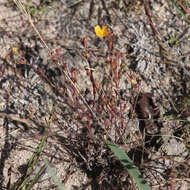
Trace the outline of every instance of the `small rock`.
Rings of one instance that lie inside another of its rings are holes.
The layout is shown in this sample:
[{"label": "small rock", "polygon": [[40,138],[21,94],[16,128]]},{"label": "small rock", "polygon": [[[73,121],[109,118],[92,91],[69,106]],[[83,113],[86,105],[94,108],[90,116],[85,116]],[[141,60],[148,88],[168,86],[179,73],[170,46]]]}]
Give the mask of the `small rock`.
[{"label": "small rock", "polygon": [[0,111],[3,112],[5,111],[7,106],[6,105],[6,100],[2,97],[0,97]]}]

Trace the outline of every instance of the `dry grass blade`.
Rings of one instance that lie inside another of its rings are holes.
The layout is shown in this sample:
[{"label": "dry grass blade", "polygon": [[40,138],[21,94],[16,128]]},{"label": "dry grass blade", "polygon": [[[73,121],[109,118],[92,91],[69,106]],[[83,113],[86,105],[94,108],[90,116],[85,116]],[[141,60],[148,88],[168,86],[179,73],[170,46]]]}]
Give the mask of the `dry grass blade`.
[{"label": "dry grass blade", "polygon": [[21,1],[17,0],[13,0],[14,2],[22,13],[25,15],[23,16],[27,16],[26,17],[30,23],[34,30],[37,34],[41,40],[42,42],[49,52],[50,56],[51,55],[51,51],[50,49],[44,40],[39,32],[36,28],[32,20],[31,16],[27,11],[25,7],[22,3]]}]

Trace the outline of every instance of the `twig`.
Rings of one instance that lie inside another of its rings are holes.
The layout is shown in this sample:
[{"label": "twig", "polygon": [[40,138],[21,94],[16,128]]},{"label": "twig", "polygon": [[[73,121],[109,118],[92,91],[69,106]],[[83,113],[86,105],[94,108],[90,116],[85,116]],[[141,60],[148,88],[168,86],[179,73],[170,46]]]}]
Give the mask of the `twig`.
[{"label": "twig", "polygon": [[160,49],[160,53],[162,57],[163,62],[166,64],[174,64],[169,60],[171,60],[170,56],[171,57],[167,51],[164,47],[164,46],[158,32],[155,27],[152,21],[151,14],[146,2],[146,0],[143,0],[143,1],[145,12],[149,20],[150,25],[156,40],[158,44]]}]

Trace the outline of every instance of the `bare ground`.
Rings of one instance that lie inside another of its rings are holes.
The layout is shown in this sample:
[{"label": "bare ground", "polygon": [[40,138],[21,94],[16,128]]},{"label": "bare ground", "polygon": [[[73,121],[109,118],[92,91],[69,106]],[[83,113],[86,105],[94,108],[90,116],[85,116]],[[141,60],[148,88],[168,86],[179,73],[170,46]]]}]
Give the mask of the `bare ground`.
[{"label": "bare ground", "polygon": [[[85,49],[80,41],[86,36],[88,40],[88,46],[91,52],[92,66],[95,80],[103,89],[107,87],[107,94],[112,94],[112,88],[104,84],[106,80],[113,80],[109,75],[109,69],[105,62],[107,47],[104,39],[98,39],[94,32],[94,28],[97,24],[108,25],[115,36],[114,41],[114,49],[123,53],[125,66],[119,84],[119,92],[121,97],[122,105],[127,104],[127,108],[123,112],[124,120],[127,124],[128,130],[123,137],[128,139],[124,144],[120,139],[116,139],[114,129],[109,131],[109,136],[113,141],[124,149],[142,172],[152,189],[190,189],[189,180],[189,120],[190,114],[189,101],[190,55],[189,51],[190,43],[189,25],[176,10],[168,0],[148,1],[147,6],[151,13],[152,22],[157,30],[158,34],[153,31],[149,20],[142,2],[138,1],[114,1],[94,0],[88,1],[84,0],[75,6],[68,7],[67,1],[40,1],[36,0],[26,4],[29,10],[37,10],[31,13],[35,25],[51,49],[61,49],[63,62],[68,64],[68,70],[76,68],[76,83],[79,87],[81,94],[90,102],[93,98],[92,93],[93,89],[91,81],[87,76],[85,68],[89,66],[85,57]],[[67,94],[67,99],[60,96],[41,76],[34,68],[40,67],[45,73],[51,82],[61,88],[67,87],[71,89],[65,78],[51,59],[46,48],[42,44],[38,36],[27,20],[18,10],[14,3],[1,0],[0,7],[0,53],[1,57],[0,64],[0,143],[1,147],[0,168],[0,189],[5,189],[8,182],[8,168],[12,167],[12,174],[11,178],[12,184],[20,178],[25,170],[27,161],[33,153],[43,134],[53,103],[55,103],[56,117],[52,124],[48,140],[42,154],[42,158],[48,158],[53,164],[59,177],[68,189],[135,189],[134,184],[122,167],[105,146],[102,142],[101,126],[98,132],[96,124],[92,124],[92,132],[97,139],[92,142],[85,129],[87,121],[82,118],[80,123],[78,117],[82,115],[76,105],[72,105],[72,94]],[[52,189],[56,188],[46,172],[33,189]],[[25,58],[32,67],[25,65],[18,64],[18,57],[12,50],[13,46],[22,51]],[[39,163],[39,168],[43,163],[43,159]],[[114,125],[119,121],[116,118]],[[100,108],[97,106],[96,111]]]}]

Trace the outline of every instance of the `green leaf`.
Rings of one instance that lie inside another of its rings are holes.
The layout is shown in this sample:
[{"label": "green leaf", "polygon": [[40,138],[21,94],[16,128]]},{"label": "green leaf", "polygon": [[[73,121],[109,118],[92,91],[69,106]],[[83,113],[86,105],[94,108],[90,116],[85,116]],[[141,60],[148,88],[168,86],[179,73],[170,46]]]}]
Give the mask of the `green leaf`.
[{"label": "green leaf", "polygon": [[119,159],[121,162],[125,167],[129,173],[132,178],[133,178],[140,190],[151,190],[146,181],[142,176],[140,172],[137,168],[133,163],[132,161],[123,150],[119,148],[110,142],[108,140],[107,143],[108,146],[114,153]]},{"label": "green leaf", "polygon": [[53,119],[53,114],[55,110],[55,106],[53,105],[51,109],[50,116],[49,114],[49,119],[46,127],[45,128],[45,133],[40,142],[40,143],[35,150],[35,151],[30,158],[27,164],[28,168],[27,166],[27,174],[25,178],[23,180],[20,185],[15,187],[14,190],[19,190],[17,189],[22,190],[24,189],[29,190],[33,185],[33,181],[31,185],[28,186],[30,187],[26,189],[26,186],[29,181],[30,181],[31,175],[36,167],[37,167],[37,163],[38,161],[44,146],[47,140],[48,136],[48,130],[50,126]]},{"label": "green leaf", "polygon": [[187,14],[185,14],[181,8],[174,0],[170,0],[170,1],[177,10],[184,18],[190,25],[190,20],[188,18]]},{"label": "green leaf", "polygon": [[56,173],[53,167],[51,167],[48,161],[46,160],[48,159],[44,159],[45,165],[47,166],[47,170],[48,174],[49,174],[56,185],[57,185],[58,189],[59,190],[65,190],[65,188],[56,175]]}]

